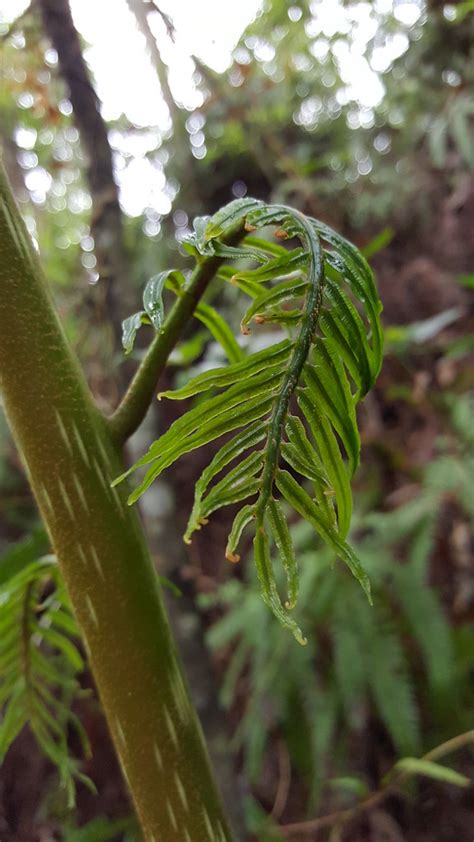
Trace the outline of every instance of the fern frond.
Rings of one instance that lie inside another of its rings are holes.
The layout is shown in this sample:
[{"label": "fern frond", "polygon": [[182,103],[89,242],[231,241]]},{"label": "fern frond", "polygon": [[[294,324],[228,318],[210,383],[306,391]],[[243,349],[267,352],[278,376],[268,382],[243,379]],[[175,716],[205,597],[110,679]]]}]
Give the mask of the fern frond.
[{"label": "fern frond", "polygon": [[74,641],[78,634],[54,557],[48,556],[27,565],[0,587],[0,704],[2,711],[0,722],[0,762],[21,730],[28,724],[41,749],[57,768],[61,785],[65,788],[70,805],[74,804],[75,782],[79,779],[91,786],[90,781],[80,772],[77,762],[69,753],[67,742],[69,729],[73,728],[80,737],[84,750],[88,752],[88,743],[80,723],[71,709],[71,704],[79,689],[77,675],[83,670],[83,660]]},{"label": "fern frond", "polygon": [[429,684],[434,691],[446,691],[452,686],[454,677],[454,655],[452,637],[448,619],[445,615],[438,595],[419,574],[413,562],[400,566],[395,570],[393,580],[399,601],[409,624],[411,632],[421,651]]},{"label": "fern frond", "polygon": [[369,682],[378,713],[383,721],[398,752],[402,754],[417,753],[420,749],[420,730],[419,713],[414,696],[414,690],[406,658],[400,640],[392,628],[379,623],[378,632],[374,635],[369,652]]},{"label": "fern frond", "polygon": [[[302,644],[305,640],[289,612],[297,598],[297,565],[283,509],[278,502],[278,493],[305,519],[348,566],[370,598],[369,580],[345,539],[349,529],[352,509],[350,479],[359,462],[360,443],[355,412],[356,403],[371,388],[381,366],[382,338],[379,317],[381,307],[370,268],[355,247],[325,225],[282,205],[267,205],[251,198],[234,201],[209,220],[196,220],[194,236],[186,248],[199,261],[214,256],[257,262],[257,268],[241,271],[224,266],[218,276],[237,285],[252,301],[242,318],[242,332],[249,333],[251,324],[277,323],[289,331],[289,338],[227,366],[200,374],[183,388],[158,395],[175,401],[203,393],[206,398],[173,423],[169,429],[118,482],[140,466],[148,466],[144,478],[128,499],[133,504],[157,477],[183,455],[230,432],[239,431],[235,437],[226,442],[199,479],[185,540],[189,541],[194,531],[206,522],[211,513],[226,505],[254,498],[237,515],[228,541],[227,556],[235,561],[238,542],[244,529],[253,522],[255,558],[263,599],[284,626],[288,627]],[[277,237],[299,239],[299,247],[290,251],[257,238],[245,239],[237,249],[226,246],[220,240],[230,227],[243,220],[248,231],[278,225]],[[280,600],[270,556],[270,544],[276,545],[286,571],[288,592],[286,600]],[[179,296],[184,290],[174,275],[174,290]],[[313,497],[301,487],[309,480]],[[282,470],[282,461],[293,471]],[[301,418],[293,414],[299,406]]]}]

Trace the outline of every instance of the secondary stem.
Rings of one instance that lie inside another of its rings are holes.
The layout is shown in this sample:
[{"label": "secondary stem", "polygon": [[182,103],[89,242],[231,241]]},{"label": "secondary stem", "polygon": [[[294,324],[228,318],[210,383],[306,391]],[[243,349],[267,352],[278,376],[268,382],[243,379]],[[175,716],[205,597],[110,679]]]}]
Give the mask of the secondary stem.
[{"label": "secondary stem", "polygon": [[[152,341],[121,403],[108,422],[113,439],[119,445],[124,444],[140,425],[143,420],[153,398],[157,383],[167,363],[170,354],[181,336],[201,297],[223,262],[223,258],[211,257],[196,266],[185,290],[174,305],[166,321],[163,329]],[[242,223],[224,240],[227,244],[234,245],[242,238],[244,231]]]},{"label": "secondary stem", "polygon": [[[343,825],[361,813],[371,810],[399,788],[400,784],[410,777],[410,773],[397,771],[395,767],[394,776],[380,789],[371,793],[360,802],[353,807],[328,814],[312,820],[280,826],[280,830],[286,837],[297,836],[313,833],[321,829],[337,825]],[[443,743],[426,753],[420,760],[434,761],[468,745],[474,743],[474,730],[470,730],[455,737]]]}]

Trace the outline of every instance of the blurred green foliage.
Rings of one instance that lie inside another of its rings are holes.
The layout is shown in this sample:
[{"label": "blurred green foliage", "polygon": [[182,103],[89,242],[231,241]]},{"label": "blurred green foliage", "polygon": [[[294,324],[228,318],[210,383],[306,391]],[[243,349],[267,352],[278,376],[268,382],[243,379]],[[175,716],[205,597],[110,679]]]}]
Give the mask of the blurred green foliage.
[{"label": "blurred green foliage", "polygon": [[76,784],[78,780],[95,790],[93,784],[80,770],[78,762],[69,752],[68,741],[71,729],[75,731],[86,754],[89,750],[88,737],[79,719],[72,709],[73,702],[80,693],[79,676],[85,665],[77,643],[78,633],[55,558],[51,555],[37,559],[37,552],[46,540],[44,534],[38,533],[9,550],[0,559],[0,703],[2,707],[2,717],[0,723],[0,762],[4,760],[7,751],[26,725],[30,728],[41,750],[57,769],[60,785],[65,791],[69,808],[74,807]]},{"label": "blurred green foliage", "polygon": [[343,569],[331,570],[334,559],[329,552],[315,546],[314,536],[303,522],[294,525],[292,532],[301,569],[300,601],[295,614],[309,632],[307,648],[295,648],[278,627],[270,623],[255,588],[232,579],[215,594],[200,597],[203,608],[221,607],[225,614],[211,626],[207,639],[214,650],[226,647],[231,655],[222,686],[222,701],[226,707],[246,705],[234,738],[234,747],[243,751],[246,769],[253,783],[258,782],[269,743],[277,734],[283,734],[296,768],[306,781],[309,803],[319,799],[329,777],[358,771],[357,756],[350,756],[354,739],[360,750],[379,720],[398,755],[419,753],[422,747],[470,727],[473,692],[467,648],[474,645],[474,634],[471,624],[453,626],[430,579],[430,562],[447,497],[471,526],[474,520],[471,479],[474,468],[474,442],[471,422],[473,403],[464,396],[448,399],[449,433],[438,441],[438,456],[424,469],[415,498],[391,511],[360,511],[352,532],[357,552],[370,576],[374,594],[374,607],[368,610],[363,596]]}]

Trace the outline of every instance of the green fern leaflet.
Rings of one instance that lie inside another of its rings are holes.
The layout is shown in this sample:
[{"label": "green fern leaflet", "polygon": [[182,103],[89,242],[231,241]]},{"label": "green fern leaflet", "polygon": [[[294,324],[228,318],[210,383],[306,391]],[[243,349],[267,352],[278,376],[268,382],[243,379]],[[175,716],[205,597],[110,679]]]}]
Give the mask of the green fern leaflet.
[{"label": "green fern leaflet", "polygon": [[[218,274],[225,281],[235,284],[252,300],[242,319],[242,333],[248,333],[250,322],[277,324],[287,332],[289,337],[228,366],[200,374],[183,388],[159,395],[175,401],[201,395],[205,399],[179,418],[149,450],[118,482],[142,465],[148,468],[143,480],[128,499],[132,504],[164,470],[185,454],[238,429],[236,437],[228,438],[197,481],[194,504],[184,539],[189,542],[194,531],[206,523],[210,515],[226,505],[246,502],[235,517],[225,553],[230,560],[237,560],[236,550],[245,527],[254,526],[254,555],[264,600],[282,624],[290,629],[300,643],[306,642],[290,613],[297,600],[298,570],[287,521],[287,506],[308,521],[356,577],[370,598],[368,577],[346,540],[352,513],[350,480],[359,462],[360,443],[355,412],[356,403],[370,390],[378,374],[382,357],[381,306],[370,267],[356,248],[329,227],[286,206],[270,205],[248,198],[232,202],[210,219],[195,220],[195,234],[186,247],[198,262],[215,256],[233,261],[251,260],[257,267],[243,271],[225,265]],[[240,222],[247,232],[278,225],[277,238],[299,241],[299,246],[290,250],[281,245],[245,234],[238,248],[227,245],[222,241]],[[283,602],[278,592],[270,556],[271,541],[276,546],[286,574],[288,595]],[[180,296],[187,282],[175,272],[170,287]]]},{"label": "green fern leaflet", "polygon": [[91,781],[80,772],[76,759],[70,755],[68,744],[68,731],[71,727],[78,735],[86,754],[89,750],[87,738],[78,718],[71,709],[72,702],[81,691],[77,677],[84,667],[83,660],[74,640],[78,635],[55,557],[46,556],[27,564],[0,586],[0,705],[2,712],[0,719],[0,762],[2,762],[9,747],[25,726],[29,726],[40,748],[58,770],[61,785],[65,788],[69,806],[73,806],[75,799],[75,784],[78,779],[93,789]]}]

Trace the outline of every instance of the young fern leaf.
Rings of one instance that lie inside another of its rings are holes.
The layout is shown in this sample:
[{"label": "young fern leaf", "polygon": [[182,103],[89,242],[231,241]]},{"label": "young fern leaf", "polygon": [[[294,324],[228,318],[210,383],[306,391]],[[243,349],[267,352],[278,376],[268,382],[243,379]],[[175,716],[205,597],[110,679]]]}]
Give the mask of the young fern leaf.
[{"label": "young fern leaf", "polygon": [[[184,540],[190,542],[193,532],[207,522],[209,515],[224,506],[253,498],[237,512],[229,537],[226,554],[230,561],[238,561],[237,548],[244,529],[253,523],[255,560],[264,600],[282,624],[303,644],[302,633],[289,613],[296,603],[298,590],[297,564],[281,497],[290,508],[308,521],[351,571],[370,598],[370,586],[362,566],[345,540],[350,524],[352,505],[350,479],[359,462],[360,443],[355,412],[356,402],[371,388],[381,366],[382,336],[379,320],[381,308],[370,268],[354,246],[326,226],[290,208],[243,198],[230,204],[210,219],[195,221],[195,236],[188,241],[188,250],[199,260],[215,256],[251,260],[257,267],[240,271],[228,266],[220,268],[218,276],[237,285],[252,301],[242,319],[242,332],[249,333],[251,323],[275,322],[289,331],[289,338],[223,367],[198,375],[182,388],[158,395],[176,401],[202,394],[206,397],[176,421],[133,467],[114,482],[119,482],[139,467],[148,466],[144,478],[130,496],[129,503],[135,502],[159,474],[183,455],[232,431],[240,431],[220,448],[197,482],[194,503]],[[224,248],[220,240],[230,227],[243,220],[247,231],[278,224],[278,238],[297,237],[300,245],[293,251],[255,237],[244,238],[238,249]],[[270,554],[271,541],[281,558],[287,581],[287,597],[282,601],[278,592]],[[303,488],[307,483],[312,495]],[[283,461],[291,471],[283,470]]]},{"label": "young fern leaf", "polygon": [[125,319],[122,323],[122,344],[126,354],[130,354],[133,349],[137,332],[143,324],[152,325],[156,332],[160,332],[163,324],[164,314],[163,294],[165,287],[172,283],[179,285],[185,281],[181,273],[172,270],[168,270],[157,274],[151,278],[146,285],[143,295],[143,303],[144,309]]}]

